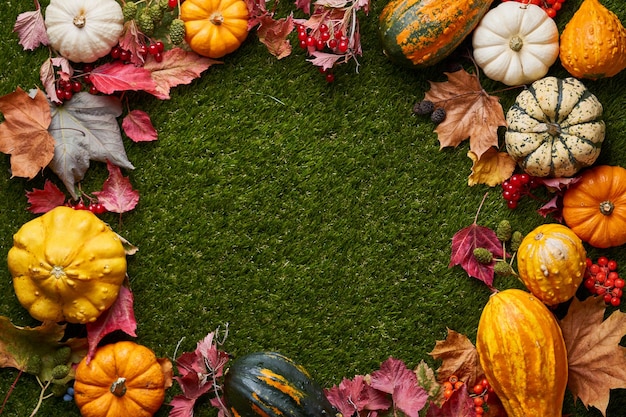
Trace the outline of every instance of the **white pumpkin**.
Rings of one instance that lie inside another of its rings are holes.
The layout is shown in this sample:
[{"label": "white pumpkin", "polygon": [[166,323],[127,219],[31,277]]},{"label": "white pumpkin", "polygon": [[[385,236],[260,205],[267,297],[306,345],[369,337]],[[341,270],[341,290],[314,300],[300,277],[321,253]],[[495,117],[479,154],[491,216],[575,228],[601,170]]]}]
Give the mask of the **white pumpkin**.
[{"label": "white pumpkin", "polygon": [[488,78],[498,81],[510,86],[519,85],[530,83],[544,77],[559,55],[559,32],[556,24],[541,7],[531,4],[523,4],[513,1],[502,3],[488,12],[479,23],[474,32],[472,40],[474,60]]},{"label": "white pumpkin", "polygon": [[70,61],[90,63],[108,54],[113,46],[117,44],[123,30],[124,19],[121,6],[116,0],[51,0],[45,11],[45,24],[50,46]]}]

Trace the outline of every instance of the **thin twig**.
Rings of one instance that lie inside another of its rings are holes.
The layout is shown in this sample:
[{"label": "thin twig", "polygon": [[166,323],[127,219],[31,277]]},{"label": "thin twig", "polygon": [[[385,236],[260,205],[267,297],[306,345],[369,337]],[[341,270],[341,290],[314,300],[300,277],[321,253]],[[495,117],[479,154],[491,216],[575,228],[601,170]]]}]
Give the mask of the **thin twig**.
[{"label": "thin twig", "polygon": [[19,379],[23,372],[23,370],[19,369],[17,376],[10,387],[5,397],[1,407],[0,408],[0,415],[1,415],[8,400],[12,392],[16,387],[16,385]]},{"label": "thin twig", "polygon": [[30,417],[34,417],[38,411],[42,404],[45,399],[49,398],[55,394],[48,394],[46,397],[45,393],[47,389],[50,385],[52,382],[52,380],[47,381],[47,382],[44,386],[41,381],[37,376],[37,380],[40,386],[42,387],[41,392],[39,396],[39,399],[35,408],[31,414]]}]

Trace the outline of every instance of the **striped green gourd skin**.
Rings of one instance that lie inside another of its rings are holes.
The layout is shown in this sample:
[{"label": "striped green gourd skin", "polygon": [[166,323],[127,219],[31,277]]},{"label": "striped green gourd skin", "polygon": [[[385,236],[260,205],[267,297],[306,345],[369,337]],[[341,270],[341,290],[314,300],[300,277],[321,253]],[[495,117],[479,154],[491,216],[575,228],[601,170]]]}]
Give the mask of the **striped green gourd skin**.
[{"label": "striped green gourd skin", "polygon": [[385,55],[393,62],[409,67],[420,68],[431,66],[441,61],[453,52],[477,25],[494,0],[392,0],[382,11],[379,20],[379,34]]},{"label": "striped green gourd skin", "polygon": [[545,77],[533,83],[519,94],[506,116],[507,128],[505,139],[506,150],[528,174],[539,177],[571,177],[581,169],[592,165],[600,155],[601,147],[605,137],[605,123],[601,120],[603,109],[598,99],[578,80],[572,77],[563,79],[552,77]]},{"label": "striped green gourd skin", "polygon": [[256,352],[236,359],[228,369],[224,381],[224,397],[226,405],[234,417],[334,417],[338,415],[338,411],[332,406],[326,397],[322,388],[313,380],[305,369],[290,359],[278,353],[272,352]]}]

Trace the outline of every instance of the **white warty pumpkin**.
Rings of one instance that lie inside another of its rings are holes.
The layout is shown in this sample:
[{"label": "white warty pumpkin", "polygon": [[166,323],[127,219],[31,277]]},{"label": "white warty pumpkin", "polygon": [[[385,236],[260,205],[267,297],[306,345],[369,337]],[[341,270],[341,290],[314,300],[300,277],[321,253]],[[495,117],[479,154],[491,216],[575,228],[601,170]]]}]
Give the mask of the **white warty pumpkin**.
[{"label": "white warty pumpkin", "polygon": [[50,46],[62,56],[73,62],[91,63],[108,54],[113,46],[117,44],[123,31],[124,19],[121,6],[116,0],[51,0],[45,11],[45,24]]}]

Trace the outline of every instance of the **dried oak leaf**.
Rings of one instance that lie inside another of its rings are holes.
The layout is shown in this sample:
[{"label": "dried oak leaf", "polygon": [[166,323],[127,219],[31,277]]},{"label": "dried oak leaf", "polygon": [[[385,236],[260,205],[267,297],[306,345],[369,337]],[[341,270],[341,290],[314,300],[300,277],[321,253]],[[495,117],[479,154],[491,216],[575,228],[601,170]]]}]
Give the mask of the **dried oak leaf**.
[{"label": "dried oak leaf", "polygon": [[487,150],[480,159],[473,151],[468,151],[468,157],[473,161],[472,172],[468,179],[468,185],[473,186],[479,184],[484,184],[493,187],[502,183],[512,175],[516,166],[515,160],[506,152],[500,152],[495,148],[492,147]]},{"label": "dried oak leaf", "polygon": [[480,159],[484,153],[492,147],[498,147],[498,138],[497,131],[499,126],[507,126],[503,110],[498,97],[489,95],[482,87],[478,78],[475,74],[470,74],[463,69],[450,73],[445,73],[449,81],[441,82],[430,82],[431,89],[425,93],[425,100],[431,101],[438,107],[444,108],[446,112],[446,119],[436,127],[435,132],[437,133],[441,148],[450,146],[455,147],[469,138],[470,142],[470,149]]},{"label": "dried oak leaf", "polygon": [[436,341],[435,348],[428,354],[435,359],[442,360],[442,364],[437,371],[437,375],[440,382],[448,379],[451,375],[455,375],[466,384],[470,386],[474,385],[484,373],[480,365],[477,352],[475,347],[468,337],[462,334],[448,328],[448,333],[446,339],[442,341]]},{"label": "dried oak leaf", "polygon": [[0,152],[11,155],[10,159],[12,176],[23,177],[32,179],[52,161],[54,155],[55,141],[48,131],[51,121],[50,107],[45,95],[41,90],[36,89],[33,97],[18,87],[14,92],[0,97],[0,111],[4,116],[4,122],[0,124]]},{"label": "dried oak leaf", "polygon": [[568,387],[575,398],[579,398],[586,407],[590,405],[598,409],[605,417],[611,389],[626,388],[626,348],[620,346],[620,342],[626,333],[626,314],[618,310],[613,312],[608,318],[604,319],[606,307],[604,301],[601,297],[590,297],[581,302],[575,296],[567,313],[560,323],[568,355],[569,376],[568,381]]}]

